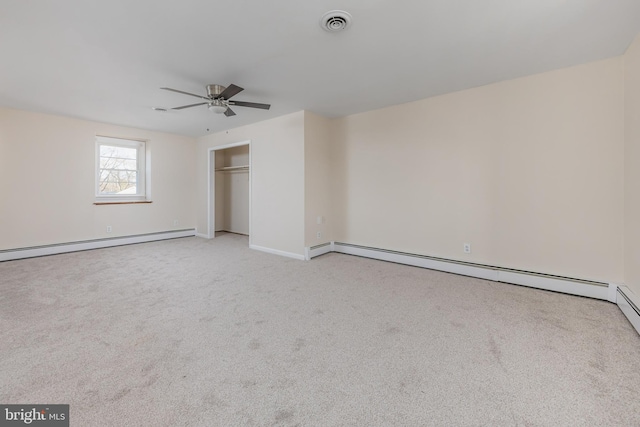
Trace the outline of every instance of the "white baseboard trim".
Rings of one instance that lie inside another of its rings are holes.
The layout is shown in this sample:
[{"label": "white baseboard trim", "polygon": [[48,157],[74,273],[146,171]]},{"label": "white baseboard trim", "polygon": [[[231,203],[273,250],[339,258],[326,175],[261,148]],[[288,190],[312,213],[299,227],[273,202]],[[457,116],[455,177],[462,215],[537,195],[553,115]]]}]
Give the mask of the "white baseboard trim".
[{"label": "white baseboard trim", "polygon": [[201,233],[195,233],[195,236],[201,238],[210,239],[210,238],[207,234]]},{"label": "white baseboard trim", "polygon": [[327,242],[327,243],[311,247],[305,248],[306,260],[310,260],[311,259],[334,251],[333,248],[333,242]]},{"label": "white baseboard trim", "polygon": [[0,261],[7,261],[28,258],[66,253],[80,251],[132,244],[186,237],[190,237],[195,235],[195,229],[180,230],[152,233],[91,240],[65,243],[42,246],[13,249],[0,251]]},{"label": "white baseboard trim", "polygon": [[252,249],[264,252],[281,256],[283,256],[300,260],[304,260],[306,259],[305,255],[297,254],[279,250],[259,246],[251,244],[248,246]]},{"label": "white baseboard trim", "polygon": [[332,242],[333,252],[365,257],[375,259],[441,271],[488,280],[519,285],[604,300],[611,300],[611,289],[617,285],[589,281],[507,269],[492,266],[478,265],[451,260],[441,259],[418,255],[342,243]]},{"label": "white baseboard trim", "polygon": [[604,300],[608,300],[609,290],[609,285],[568,278],[562,278],[537,274],[507,271],[498,271],[498,281],[502,282],[563,293],[587,297]]},{"label": "white baseboard trim", "polygon": [[617,286],[617,299],[616,303],[626,317],[640,335],[640,301],[636,295],[626,286]]},{"label": "white baseboard trim", "polygon": [[459,263],[445,261],[411,254],[401,253],[374,248],[370,248],[334,242],[334,251],[340,253],[359,256],[397,263],[458,274],[497,281],[497,275],[495,271],[485,268],[480,268]]}]

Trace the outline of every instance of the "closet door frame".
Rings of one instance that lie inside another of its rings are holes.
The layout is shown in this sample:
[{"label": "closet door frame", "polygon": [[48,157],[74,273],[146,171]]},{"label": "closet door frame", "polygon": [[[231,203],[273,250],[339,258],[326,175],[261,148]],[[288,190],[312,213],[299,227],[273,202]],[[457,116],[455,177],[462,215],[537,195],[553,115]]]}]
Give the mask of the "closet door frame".
[{"label": "closet door frame", "polygon": [[253,170],[252,165],[251,140],[242,141],[208,148],[208,178],[207,201],[207,238],[215,238],[215,178],[216,174],[215,169],[215,159],[216,151],[225,150],[225,149],[248,145],[249,147],[249,246],[252,242],[252,192],[252,178]]}]

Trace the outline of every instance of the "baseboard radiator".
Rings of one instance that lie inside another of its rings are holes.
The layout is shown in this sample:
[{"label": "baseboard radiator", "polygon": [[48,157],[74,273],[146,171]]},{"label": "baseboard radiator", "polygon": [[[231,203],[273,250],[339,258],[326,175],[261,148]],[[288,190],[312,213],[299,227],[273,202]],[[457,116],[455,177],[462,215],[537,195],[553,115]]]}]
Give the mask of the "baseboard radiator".
[{"label": "baseboard radiator", "polygon": [[441,271],[478,278],[542,289],[616,302],[616,285],[598,282],[517,270],[420,255],[337,242],[332,242],[309,248],[307,252],[307,260],[331,252],[353,255]]},{"label": "baseboard radiator", "polygon": [[0,250],[0,262],[28,258],[51,255],[117,246],[186,237],[195,236],[195,229],[185,229],[143,234],[80,241],[13,249],[4,250]]},{"label": "baseboard radiator", "polygon": [[625,286],[619,286],[617,289],[617,300],[616,302],[618,306],[639,334],[640,332],[640,302],[635,294]]}]

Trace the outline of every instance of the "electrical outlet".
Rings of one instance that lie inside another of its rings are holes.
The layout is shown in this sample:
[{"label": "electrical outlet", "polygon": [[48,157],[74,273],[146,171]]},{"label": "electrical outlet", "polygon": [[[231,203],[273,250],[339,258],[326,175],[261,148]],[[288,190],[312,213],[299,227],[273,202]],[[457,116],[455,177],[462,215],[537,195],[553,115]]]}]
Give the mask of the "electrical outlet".
[{"label": "electrical outlet", "polygon": [[464,253],[471,253],[471,244],[469,243],[464,243],[463,246]]},{"label": "electrical outlet", "polygon": [[178,226],[179,223],[177,219],[174,219],[173,222],[173,226]]},{"label": "electrical outlet", "polygon": [[112,231],[112,226],[108,225],[107,227],[106,225],[106,231],[107,233],[111,233]]},{"label": "electrical outlet", "polygon": [[322,237],[322,233],[323,232],[319,231],[317,233],[317,239],[321,239]]}]

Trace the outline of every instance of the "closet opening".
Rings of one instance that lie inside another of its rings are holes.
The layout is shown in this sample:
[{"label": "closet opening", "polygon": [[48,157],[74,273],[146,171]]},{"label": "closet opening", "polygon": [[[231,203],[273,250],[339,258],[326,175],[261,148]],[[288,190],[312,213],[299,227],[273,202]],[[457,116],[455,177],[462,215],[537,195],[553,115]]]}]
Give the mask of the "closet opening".
[{"label": "closet opening", "polygon": [[250,224],[251,220],[251,167],[250,140],[238,143],[225,145],[209,149],[209,167],[208,238],[215,238],[216,233],[234,233],[248,236],[251,242]]}]

